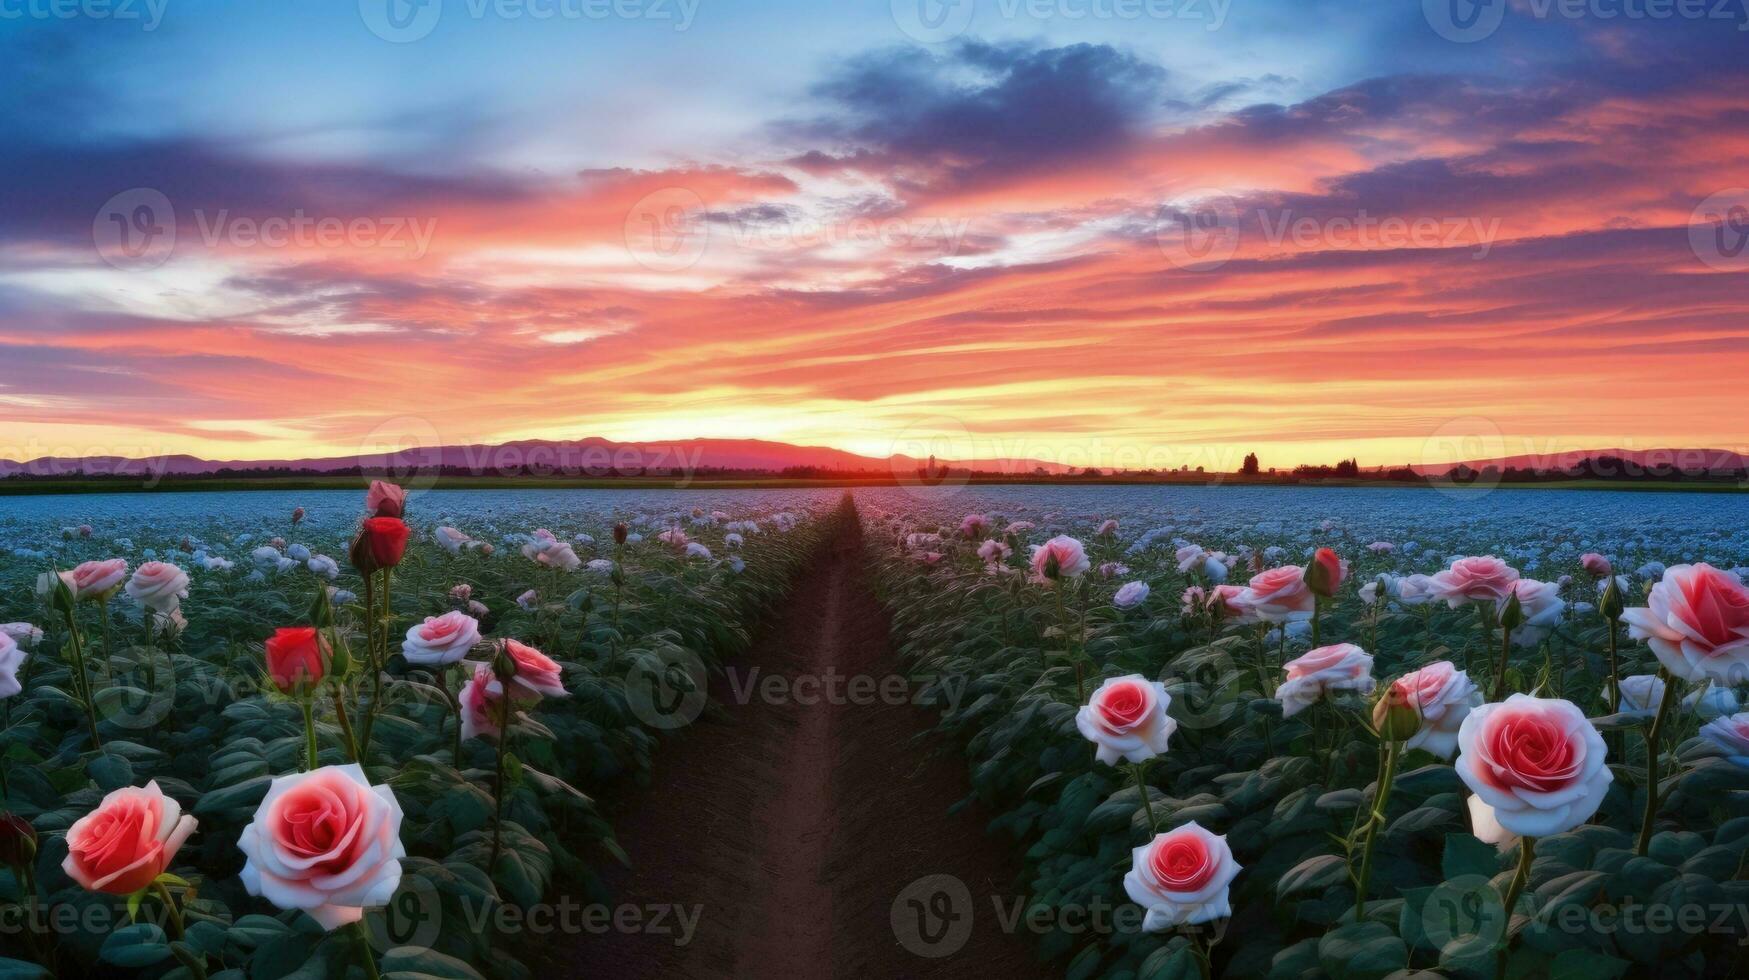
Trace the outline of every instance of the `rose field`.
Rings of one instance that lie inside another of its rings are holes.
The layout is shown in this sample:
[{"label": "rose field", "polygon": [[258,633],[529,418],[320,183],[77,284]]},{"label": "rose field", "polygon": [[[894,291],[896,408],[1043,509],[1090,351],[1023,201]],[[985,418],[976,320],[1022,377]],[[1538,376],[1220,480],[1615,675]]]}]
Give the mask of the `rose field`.
[{"label": "rose field", "polygon": [[233,978],[639,976],[1580,977],[1736,976],[1749,966],[1749,504],[1743,495],[1614,491],[1007,486],[768,490],[413,491],[378,482],[367,490],[21,496],[0,502],[0,791],[0,976]]}]

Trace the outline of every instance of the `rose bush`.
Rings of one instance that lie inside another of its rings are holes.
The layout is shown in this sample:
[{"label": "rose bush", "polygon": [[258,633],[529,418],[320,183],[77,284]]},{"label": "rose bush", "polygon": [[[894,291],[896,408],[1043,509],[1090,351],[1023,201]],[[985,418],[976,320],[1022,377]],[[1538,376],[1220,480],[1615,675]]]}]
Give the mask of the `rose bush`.
[{"label": "rose bush", "polygon": [[[1023,862],[1016,889],[1046,924],[1039,952],[1071,976],[1195,977],[1205,956],[1212,977],[1495,977],[1503,949],[1507,976],[1682,977],[1729,971],[1749,925],[1723,921],[1749,897],[1739,870],[1749,852],[1749,715],[1705,720],[1697,680],[1733,660],[1736,592],[1725,572],[1698,582],[1681,566],[1627,582],[1619,624],[1601,610],[1586,553],[1609,552],[1617,569],[1649,565],[1663,554],[1705,553],[1749,561],[1749,534],[1719,524],[1719,512],[1662,497],[1622,533],[1621,495],[1489,496],[1485,507],[1420,491],[1368,492],[1344,520],[1326,520],[1327,497],[1290,489],[1257,512],[1253,492],[1167,490],[974,488],[955,494],[873,491],[858,495],[867,540],[886,543],[879,578],[898,643],[941,713],[939,729],[965,748],[975,791]],[[986,514],[1018,555],[1060,537],[1085,542],[1087,561],[1127,565],[1125,576],[1034,584],[1012,558],[950,534],[968,508]],[[1658,731],[1657,712],[1617,713],[1641,690],[1631,678],[1664,667],[1677,687]],[[1701,928],[1647,930],[1622,924],[1629,907],[1710,920]],[[1123,752],[1142,742],[1127,728],[1161,704],[1171,734],[1142,748],[1145,770]],[[1106,929],[1071,929],[1053,910],[1132,908]],[[1124,610],[1117,592],[1132,581],[1180,601]],[[1202,874],[1230,863],[1244,868],[1221,884],[1221,905],[1196,895]],[[927,565],[910,559],[906,540],[928,537],[940,560]],[[1207,568],[1250,570],[1247,586],[1224,586]],[[1327,650],[1309,651],[1314,614]],[[1498,680],[1508,693],[1491,705],[1482,692]],[[1061,658],[1065,635],[1086,658]],[[1112,518],[1125,533],[1097,533]]]},{"label": "rose bush", "polygon": [[[36,977],[46,961],[61,975],[242,978],[360,976],[365,953],[385,976],[528,976],[521,963],[538,940],[523,931],[466,925],[561,894],[596,894],[596,868],[619,859],[612,827],[592,799],[647,771],[666,728],[640,708],[639,679],[682,657],[717,665],[749,644],[748,625],[785,595],[841,496],[834,490],[712,496],[729,519],[688,517],[698,493],[651,492],[636,499],[539,495],[509,506],[482,496],[410,496],[384,485],[361,506],[359,492],[141,495],[137,512],[92,515],[93,534],[62,537],[56,514],[28,520],[29,507],[0,509],[0,692],[9,724],[0,766],[1,828],[23,825],[34,838],[23,867],[0,867],[0,906],[97,924],[69,931],[0,931],[0,977]],[[490,658],[500,649],[513,665],[508,733],[461,739],[456,696],[474,664],[501,693]],[[607,565],[599,574],[523,560],[518,536],[540,527],[575,529],[573,549]],[[676,525],[720,554],[728,533],[743,536],[734,562],[683,557],[654,542],[655,531]],[[437,528],[462,529],[452,553]],[[526,610],[514,598],[528,590],[544,598]],[[376,574],[369,608],[360,567]],[[422,921],[443,924],[402,945]]]}]

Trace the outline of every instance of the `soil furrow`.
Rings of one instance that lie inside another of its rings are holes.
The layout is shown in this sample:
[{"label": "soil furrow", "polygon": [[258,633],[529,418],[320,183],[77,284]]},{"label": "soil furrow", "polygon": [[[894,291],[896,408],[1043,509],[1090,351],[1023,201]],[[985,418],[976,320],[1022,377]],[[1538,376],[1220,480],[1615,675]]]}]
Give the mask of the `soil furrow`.
[{"label": "soil furrow", "polygon": [[[991,900],[1014,901],[1014,857],[1006,843],[985,835],[979,815],[946,812],[969,788],[958,752],[924,755],[936,744],[912,742],[930,723],[929,713],[898,698],[866,694],[901,671],[889,644],[888,622],[865,577],[860,529],[849,519],[747,657],[713,682],[713,696],[728,708],[699,720],[662,746],[651,786],[624,795],[612,810],[633,868],[609,875],[615,906],[675,906],[698,913],[696,932],[682,945],[675,935],[625,930],[579,937],[554,959],[562,975],[619,978],[729,977],[830,978],[1045,976],[1032,957],[1032,939],[1000,930]],[[944,906],[932,882],[963,882],[963,894]]]}]

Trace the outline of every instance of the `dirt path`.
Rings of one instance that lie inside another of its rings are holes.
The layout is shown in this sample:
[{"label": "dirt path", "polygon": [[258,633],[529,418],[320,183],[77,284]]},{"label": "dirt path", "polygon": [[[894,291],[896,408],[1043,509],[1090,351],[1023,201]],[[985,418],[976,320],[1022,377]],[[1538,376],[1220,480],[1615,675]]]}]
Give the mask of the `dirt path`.
[{"label": "dirt path", "polygon": [[584,937],[564,953],[564,975],[609,978],[771,978],[1028,977],[1048,975],[1033,961],[1031,936],[1005,934],[991,911],[993,897],[1014,901],[1014,856],[1003,842],[983,834],[984,817],[946,810],[968,792],[964,766],[957,752],[925,757],[932,745],[911,743],[931,718],[900,696],[879,697],[878,682],[900,674],[888,642],[888,621],[864,578],[861,532],[852,519],[826,549],[753,651],[712,687],[727,717],[702,719],[662,746],[652,786],[624,796],[612,815],[634,867],[611,876],[616,906],[676,906],[698,917],[691,941],[679,946],[676,935],[629,931]]}]

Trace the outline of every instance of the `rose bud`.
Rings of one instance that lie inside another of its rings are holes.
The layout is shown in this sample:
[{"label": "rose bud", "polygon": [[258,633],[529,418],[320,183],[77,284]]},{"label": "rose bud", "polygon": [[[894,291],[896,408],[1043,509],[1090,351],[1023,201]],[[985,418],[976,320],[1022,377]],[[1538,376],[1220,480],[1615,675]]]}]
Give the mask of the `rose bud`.
[{"label": "rose bud", "polygon": [[297,507],[292,511],[291,518],[291,522],[295,525],[300,524],[306,516],[305,508]]},{"label": "rose bud", "polygon": [[393,568],[401,563],[411,531],[401,519],[393,517],[373,517],[365,519],[351,547],[350,561],[363,574],[368,575],[385,568]]},{"label": "rose bud", "polygon": [[18,869],[33,865],[37,851],[37,835],[31,823],[18,815],[9,812],[0,814],[0,865]]},{"label": "rose bud", "polygon": [[382,481],[373,481],[367,491],[366,508],[369,513],[377,517],[402,518],[404,514],[406,491],[400,486]]},{"label": "rose bud", "polygon": [[1623,615],[1625,607],[1620,588],[1620,577],[1612,575],[1607,578],[1604,590],[1599,600],[1597,608],[1599,613],[1612,623],[1619,620]]},{"label": "rose bud", "polygon": [[1422,716],[1410,691],[1400,685],[1400,681],[1389,684],[1375,704],[1373,712],[1373,723],[1380,739],[1389,742],[1405,742],[1419,733],[1422,723]]},{"label": "rose bud", "polygon": [[197,828],[196,818],[182,814],[179,803],[161,792],[154,780],[143,788],[123,787],[108,794],[95,810],[75,822],[67,832],[68,854],[61,865],[66,874],[88,891],[128,896],[148,888],[170,865],[180,847]]},{"label": "rose bud", "polygon": [[315,627],[280,628],[266,643],[265,658],[269,677],[277,689],[286,694],[292,694],[320,682],[327,674],[329,652],[326,642]]},{"label": "rose bud", "polygon": [[614,525],[613,532],[613,539],[617,545],[623,545],[627,543],[629,532],[629,528],[627,524],[623,522],[619,522]]},{"label": "rose bud", "polygon": [[1318,549],[1305,570],[1304,577],[1306,584],[1316,595],[1326,598],[1333,598],[1347,577],[1347,563],[1328,547]]}]

